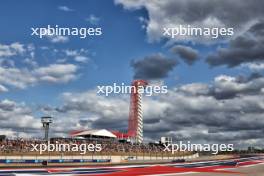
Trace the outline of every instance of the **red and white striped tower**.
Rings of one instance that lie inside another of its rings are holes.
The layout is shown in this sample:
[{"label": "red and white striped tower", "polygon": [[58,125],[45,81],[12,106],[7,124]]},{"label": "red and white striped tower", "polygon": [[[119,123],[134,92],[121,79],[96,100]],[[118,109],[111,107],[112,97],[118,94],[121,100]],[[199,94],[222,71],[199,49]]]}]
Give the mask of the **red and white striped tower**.
[{"label": "red and white striped tower", "polygon": [[143,122],[142,103],[142,95],[143,91],[139,89],[144,89],[147,84],[147,82],[143,80],[134,80],[132,83],[132,88],[130,102],[129,118],[128,127],[128,135],[137,143],[142,143],[143,141]]}]

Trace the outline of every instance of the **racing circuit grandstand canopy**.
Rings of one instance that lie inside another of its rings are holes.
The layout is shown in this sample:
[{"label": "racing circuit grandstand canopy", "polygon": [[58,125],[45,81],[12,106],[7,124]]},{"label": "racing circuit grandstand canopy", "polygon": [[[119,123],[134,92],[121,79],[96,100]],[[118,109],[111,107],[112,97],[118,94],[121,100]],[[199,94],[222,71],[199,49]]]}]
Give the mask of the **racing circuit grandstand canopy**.
[{"label": "racing circuit grandstand canopy", "polygon": [[89,130],[75,131],[70,133],[70,136],[73,137],[85,137],[85,138],[89,137],[104,138],[117,138],[117,136],[111,132],[105,129],[100,129],[96,130]]}]

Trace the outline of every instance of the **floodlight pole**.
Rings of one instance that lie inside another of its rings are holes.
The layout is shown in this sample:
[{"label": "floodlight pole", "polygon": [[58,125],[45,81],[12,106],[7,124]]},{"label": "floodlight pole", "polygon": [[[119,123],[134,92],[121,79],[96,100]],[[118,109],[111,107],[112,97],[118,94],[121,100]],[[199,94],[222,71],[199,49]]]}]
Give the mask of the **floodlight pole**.
[{"label": "floodlight pole", "polygon": [[41,120],[42,125],[43,123],[44,132],[45,130],[44,134],[44,138],[47,142],[49,139],[49,127],[52,122],[52,118],[50,117],[42,117]]}]

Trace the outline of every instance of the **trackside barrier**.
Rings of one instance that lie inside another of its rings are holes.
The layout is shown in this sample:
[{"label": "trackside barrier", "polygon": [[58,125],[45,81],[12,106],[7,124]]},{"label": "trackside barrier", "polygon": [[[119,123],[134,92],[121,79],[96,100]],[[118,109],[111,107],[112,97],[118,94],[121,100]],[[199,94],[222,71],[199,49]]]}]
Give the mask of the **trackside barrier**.
[{"label": "trackside barrier", "polygon": [[148,155],[138,155],[134,154],[122,155],[69,155],[71,156],[63,155],[36,155],[32,156],[22,155],[11,156],[5,155],[0,156],[0,164],[3,163],[41,163],[44,161],[46,161],[50,163],[108,163],[110,162],[113,163],[118,163],[130,161],[161,161],[165,161],[181,159],[185,159],[185,160],[197,158],[199,157],[199,153],[194,153],[196,154],[181,156],[170,156]]},{"label": "trackside barrier", "polygon": [[15,163],[25,163],[23,164],[28,163],[30,164],[35,163],[43,163],[45,161],[49,163],[86,163],[84,162],[91,163],[107,163],[112,161],[109,159],[104,160],[100,159],[92,160],[69,160],[71,159],[67,160],[61,159],[55,160],[57,159],[53,160],[26,160],[12,159],[8,159],[6,160],[0,160],[0,163],[4,163],[8,164]]}]

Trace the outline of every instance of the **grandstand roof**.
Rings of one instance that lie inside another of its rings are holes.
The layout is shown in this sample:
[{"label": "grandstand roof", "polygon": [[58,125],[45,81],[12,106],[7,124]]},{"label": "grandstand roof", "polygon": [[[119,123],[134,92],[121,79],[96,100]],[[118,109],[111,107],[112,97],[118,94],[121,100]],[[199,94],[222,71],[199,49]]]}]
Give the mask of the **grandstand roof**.
[{"label": "grandstand roof", "polygon": [[74,137],[89,136],[103,137],[116,138],[117,136],[111,132],[105,129],[101,129],[97,130],[87,130],[74,132],[70,134],[70,135]]},{"label": "grandstand roof", "polygon": [[131,137],[129,134],[120,132],[118,131],[111,131],[113,134],[117,136],[117,138],[122,139],[126,139]]}]

